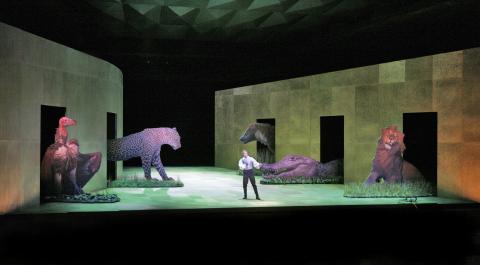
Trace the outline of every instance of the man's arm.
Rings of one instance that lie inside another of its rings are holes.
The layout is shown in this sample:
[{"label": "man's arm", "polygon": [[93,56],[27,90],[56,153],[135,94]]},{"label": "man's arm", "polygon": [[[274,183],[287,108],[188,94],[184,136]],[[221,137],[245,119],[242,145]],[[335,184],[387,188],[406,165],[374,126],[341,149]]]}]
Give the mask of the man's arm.
[{"label": "man's arm", "polygon": [[252,158],[253,162],[253,166],[257,169],[259,169],[261,165],[261,164],[257,162],[254,158]]}]

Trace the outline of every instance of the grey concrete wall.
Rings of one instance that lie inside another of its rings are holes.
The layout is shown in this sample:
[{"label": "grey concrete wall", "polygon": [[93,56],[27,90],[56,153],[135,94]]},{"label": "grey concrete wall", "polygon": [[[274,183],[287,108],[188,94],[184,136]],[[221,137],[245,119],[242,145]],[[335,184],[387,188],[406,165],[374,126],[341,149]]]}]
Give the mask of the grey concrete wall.
[{"label": "grey concrete wall", "polygon": [[276,118],[276,157],[277,161],[287,154],[302,154],[320,160],[320,131],[319,116],[344,115],[345,127],[345,162],[345,182],[355,182],[365,180],[369,173],[381,128],[395,123],[401,130],[403,122],[402,114],[413,112],[438,112],[437,190],[440,196],[462,197],[480,201],[480,96],[480,48],[476,48],[410,59],[267,83],[219,91],[215,95],[215,165],[220,167],[235,168],[242,149],[246,149],[255,156],[257,145],[253,142],[243,146],[238,140],[250,123],[260,118]]},{"label": "grey concrete wall", "polygon": [[[123,134],[123,79],[121,71],[112,64],[5,24],[0,23],[0,213],[5,213],[23,207],[39,204],[40,154],[40,115],[41,105],[62,106],[67,108],[67,116],[77,119],[78,125],[69,128],[69,137],[78,139],[80,143],[80,152],[85,153],[102,151],[102,165],[99,171],[83,189],[88,192],[106,187],[106,112],[117,112],[117,134],[120,138]],[[122,173],[122,164],[118,162],[118,174]]]}]

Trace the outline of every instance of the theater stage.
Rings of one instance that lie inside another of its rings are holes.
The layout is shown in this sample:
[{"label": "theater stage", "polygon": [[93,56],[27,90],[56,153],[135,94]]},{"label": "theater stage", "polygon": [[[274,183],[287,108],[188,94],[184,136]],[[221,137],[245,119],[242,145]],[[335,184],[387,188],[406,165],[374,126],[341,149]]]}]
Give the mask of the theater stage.
[{"label": "theater stage", "polygon": [[[363,205],[391,205],[408,203],[399,198],[347,198],[343,196],[343,184],[302,184],[280,185],[265,185],[259,184],[261,178],[257,176],[257,183],[262,201],[255,200],[253,190],[249,183],[248,189],[249,199],[243,201],[242,177],[234,170],[212,167],[170,167],[165,170],[169,176],[180,180],[184,183],[184,187],[176,188],[110,188],[98,191],[98,193],[114,193],[118,195],[121,201],[116,203],[94,204],[64,203],[44,203],[37,207],[23,209],[17,213],[52,213],[75,212],[112,211],[170,209],[234,208],[243,207],[271,207],[294,206]],[[469,201],[438,197],[424,197],[417,200],[416,204],[450,204],[467,203]],[[143,176],[142,168],[124,168],[124,176]],[[160,178],[157,171],[152,168],[152,177]]]}]

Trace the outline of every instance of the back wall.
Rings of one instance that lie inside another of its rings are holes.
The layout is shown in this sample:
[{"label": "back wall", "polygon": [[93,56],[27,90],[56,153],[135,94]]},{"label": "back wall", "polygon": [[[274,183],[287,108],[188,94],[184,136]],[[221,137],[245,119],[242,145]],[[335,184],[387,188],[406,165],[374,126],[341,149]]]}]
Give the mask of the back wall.
[{"label": "back wall", "polygon": [[345,125],[345,182],[363,181],[368,176],[381,128],[395,123],[402,130],[402,114],[410,112],[438,112],[437,177],[437,189],[440,196],[463,197],[480,201],[480,179],[475,177],[480,174],[480,107],[477,103],[480,99],[480,48],[476,48],[404,60],[255,85],[219,91],[215,92],[215,166],[236,169],[241,150],[245,148],[256,156],[256,146],[255,142],[244,145],[238,141],[250,122],[263,118],[276,118],[276,157],[277,161],[287,154],[304,154],[320,161],[320,135],[319,116],[344,115]]}]

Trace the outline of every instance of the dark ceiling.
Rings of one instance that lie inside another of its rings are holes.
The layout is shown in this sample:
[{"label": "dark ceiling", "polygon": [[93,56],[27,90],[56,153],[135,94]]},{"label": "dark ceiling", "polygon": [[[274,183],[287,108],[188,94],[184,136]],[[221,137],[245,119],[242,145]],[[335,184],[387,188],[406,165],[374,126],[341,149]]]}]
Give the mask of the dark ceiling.
[{"label": "dark ceiling", "polygon": [[36,34],[107,60],[117,65],[125,72],[143,78],[149,78],[210,83],[217,89],[321,72],[469,47],[479,46],[480,40],[479,27],[480,1],[428,0],[204,0],[13,0],[3,2],[0,11],[0,20]]},{"label": "dark ceiling", "polygon": [[336,0],[86,0],[93,6],[97,8],[105,14],[118,20],[107,25],[108,29],[117,36],[128,36],[137,37],[141,34],[153,38],[166,39],[243,42],[265,42],[278,41],[288,38],[302,30],[315,28],[329,23],[329,20],[342,17],[352,12],[359,14],[364,12],[369,6],[368,1]]},{"label": "dark ceiling", "polygon": [[118,66],[124,74],[124,133],[128,134],[147,127],[170,126],[179,128],[184,135],[182,151],[170,152],[167,157],[172,164],[213,164],[214,118],[214,91],[234,87],[295,77],[348,68],[480,46],[480,0],[237,0],[10,0],[0,4],[0,21],[104,59]]}]

